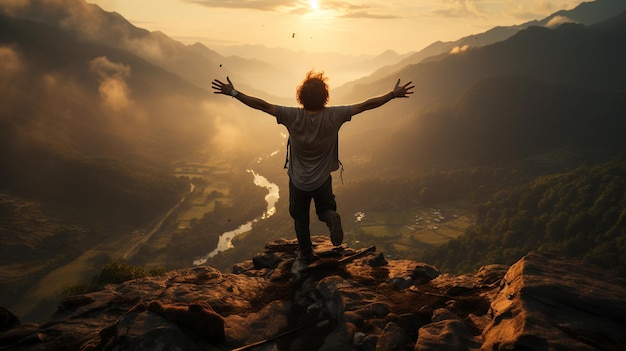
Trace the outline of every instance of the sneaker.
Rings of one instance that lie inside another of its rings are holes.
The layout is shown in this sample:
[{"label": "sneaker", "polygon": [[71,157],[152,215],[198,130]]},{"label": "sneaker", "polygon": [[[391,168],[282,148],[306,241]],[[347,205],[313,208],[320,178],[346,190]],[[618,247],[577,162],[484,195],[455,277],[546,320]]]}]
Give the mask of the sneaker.
[{"label": "sneaker", "polygon": [[307,265],[308,265],[316,261],[319,258],[311,251],[307,252],[299,252],[297,258],[298,260]]},{"label": "sneaker", "polygon": [[330,230],[330,234],[331,242],[336,246],[340,246],[343,241],[343,231],[342,229],[340,215],[333,210],[328,217],[328,220],[327,224]]}]

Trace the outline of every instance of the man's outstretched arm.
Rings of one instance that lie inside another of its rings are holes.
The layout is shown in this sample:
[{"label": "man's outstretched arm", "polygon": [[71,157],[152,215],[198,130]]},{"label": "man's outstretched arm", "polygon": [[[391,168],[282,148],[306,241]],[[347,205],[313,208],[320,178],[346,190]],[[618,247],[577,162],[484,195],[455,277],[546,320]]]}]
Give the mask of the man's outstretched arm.
[{"label": "man's outstretched arm", "polygon": [[399,78],[392,92],[377,97],[371,98],[367,100],[357,104],[351,106],[353,116],[364,111],[376,108],[381,106],[395,98],[408,98],[410,94],[414,92],[410,90],[414,88],[411,81],[403,85],[400,85],[400,80]]},{"label": "man's outstretched arm", "polygon": [[235,90],[234,86],[227,76],[227,83],[222,82],[216,79],[212,82],[212,88],[216,90],[214,93],[217,94],[222,94],[231,96],[237,99],[246,105],[252,108],[263,111],[273,116],[276,116],[276,105],[271,104],[259,98],[247,95],[239,91]]}]

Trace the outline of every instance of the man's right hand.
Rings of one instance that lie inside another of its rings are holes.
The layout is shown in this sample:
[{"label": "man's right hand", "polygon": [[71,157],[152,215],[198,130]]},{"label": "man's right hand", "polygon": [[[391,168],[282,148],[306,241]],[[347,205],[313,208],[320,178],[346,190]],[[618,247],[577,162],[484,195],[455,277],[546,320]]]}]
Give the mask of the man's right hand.
[{"label": "man's right hand", "polygon": [[227,79],[228,83],[225,83],[217,79],[213,80],[212,84],[212,88],[217,91],[213,92],[216,94],[232,95],[232,93],[235,89],[233,84],[230,80],[228,76],[227,75]]}]

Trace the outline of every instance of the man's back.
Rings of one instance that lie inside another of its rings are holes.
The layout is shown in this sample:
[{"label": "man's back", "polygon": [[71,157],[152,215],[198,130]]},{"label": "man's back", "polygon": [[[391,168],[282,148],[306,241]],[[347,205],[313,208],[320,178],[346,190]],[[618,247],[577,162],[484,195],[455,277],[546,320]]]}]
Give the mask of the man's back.
[{"label": "man's back", "polygon": [[328,177],[330,173],[338,168],[338,132],[342,124],[351,120],[351,110],[349,106],[327,107],[312,115],[302,108],[277,106],[276,114],[277,122],[286,126],[289,132],[291,147],[291,156],[288,173],[296,186],[303,190],[312,190],[320,186]]}]

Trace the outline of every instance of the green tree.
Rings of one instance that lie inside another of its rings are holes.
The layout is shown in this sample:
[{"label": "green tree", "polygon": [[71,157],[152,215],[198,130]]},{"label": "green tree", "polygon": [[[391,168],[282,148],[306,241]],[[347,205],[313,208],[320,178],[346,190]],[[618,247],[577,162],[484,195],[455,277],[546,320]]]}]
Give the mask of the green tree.
[{"label": "green tree", "polygon": [[589,167],[583,167],[562,173],[540,177],[529,183],[497,192],[493,196],[477,206],[475,223],[467,229],[464,235],[440,247],[425,257],[440,267],[449,267],[453,273],[477,269],[482,265],[490,263],[511,264],[531,250],[543,250],[583,259],[588,262],[598,264],[616,274],[626,277],[626,176],[626,160],[622,156],[613,161]]}]

